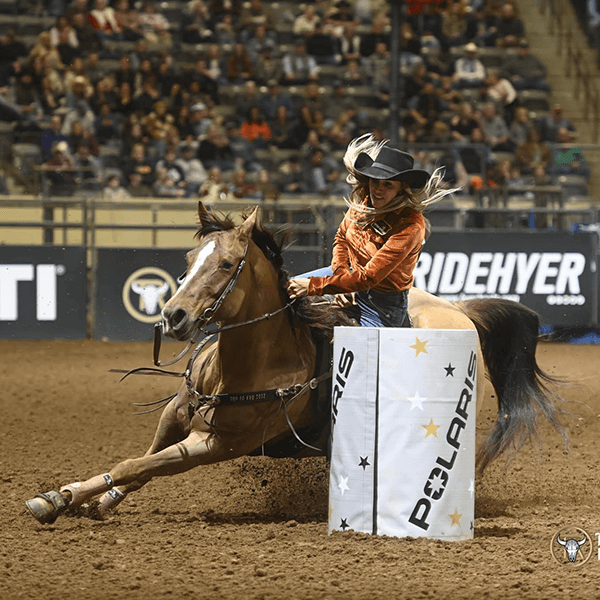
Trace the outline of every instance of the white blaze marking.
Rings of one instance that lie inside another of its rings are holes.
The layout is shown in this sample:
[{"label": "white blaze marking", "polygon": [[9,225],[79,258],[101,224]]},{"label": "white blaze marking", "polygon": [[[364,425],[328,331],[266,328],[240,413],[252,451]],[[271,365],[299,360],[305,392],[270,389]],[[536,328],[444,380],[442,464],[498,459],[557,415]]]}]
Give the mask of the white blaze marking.
[{"label": "white blaze marking", "polygon": [[171,299],[175,298],[186,286],[196,275],[203,265],[208,257],[212,254],[216,246],[215,241],[211,241],[202,248],[199,252],[193,265],[191,270],[187,274],[185,279],[177,291]]}]

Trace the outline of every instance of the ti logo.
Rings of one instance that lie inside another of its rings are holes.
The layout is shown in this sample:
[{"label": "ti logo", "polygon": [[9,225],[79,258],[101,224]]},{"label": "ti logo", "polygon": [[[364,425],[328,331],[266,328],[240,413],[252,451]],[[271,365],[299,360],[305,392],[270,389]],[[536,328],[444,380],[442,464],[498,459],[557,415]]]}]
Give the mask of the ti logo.
[{"label": "ti logo", "polygon": [[592,539],[586,531],[578,527],[572,526],[567,526],[556,532],[551,541],[551,553],[553,557],[558,563],[572,568],[581,566],[590,560],[593,552],[593,546]]},{"label": "ti logo", "polygon": [[[570,164],[574,162],[582,159],[582,154],[580,150],[576,148],[573,148],[563,153],[564,152],[557,151],[555,157],[555,162],[562,164]],[[581,155],[581,159],[574,156],[576,154]]]}]

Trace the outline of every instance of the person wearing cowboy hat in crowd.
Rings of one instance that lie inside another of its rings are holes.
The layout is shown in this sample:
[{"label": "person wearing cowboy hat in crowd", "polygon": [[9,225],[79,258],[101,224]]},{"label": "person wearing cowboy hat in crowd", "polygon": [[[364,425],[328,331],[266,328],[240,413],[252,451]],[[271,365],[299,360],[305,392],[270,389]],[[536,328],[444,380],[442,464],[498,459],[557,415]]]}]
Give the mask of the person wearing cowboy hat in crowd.
[{"label": "person wearing cowboy hat in crowd", "polygon": [[426,236],[427,223],[422,213],[425,208],[457,190],[445,188],[443,182],[443,169],[436,169],[431,175],[426,171],[413,168],[414,160],[411,155],[389,145],[387,141],[379,142],[369,133],[350,142],[344,157],[344,163],[349,173],[347,180],[353,189],[345,201],[349,208],[335,236],[331,266],[301,275],[288,282],[288,293],[292,299],[309,295],[354,294],[353,302],[361,326],[388,327],[401,327],[407,315],[408,291],[413,285],[413,272]]}]

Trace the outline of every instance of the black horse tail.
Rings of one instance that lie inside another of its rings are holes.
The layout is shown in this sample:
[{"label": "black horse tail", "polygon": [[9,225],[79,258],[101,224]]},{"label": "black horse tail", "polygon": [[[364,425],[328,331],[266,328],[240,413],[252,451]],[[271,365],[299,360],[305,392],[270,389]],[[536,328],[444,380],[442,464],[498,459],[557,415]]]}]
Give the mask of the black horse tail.
[{"label": "black horse tail", "polygon": [[458,308],[475,324],[479,337],[486,368],[497,396],[498,417],[488,437],[479,447],[477,453],[477,467],[480,474],[500,454],[510,449],[517,453],[526,442],[536,435],[540,415],[544,416],[563,437],[568,445],[566,432],[560,421],[560,416],[566,412],[558,405],[563,399],[549,387],[563,382],[543,372],[537,362],[535,354],[539,336],[539,317],[536,312],[516,302],[499,299],[475,299],[457,303]]}]

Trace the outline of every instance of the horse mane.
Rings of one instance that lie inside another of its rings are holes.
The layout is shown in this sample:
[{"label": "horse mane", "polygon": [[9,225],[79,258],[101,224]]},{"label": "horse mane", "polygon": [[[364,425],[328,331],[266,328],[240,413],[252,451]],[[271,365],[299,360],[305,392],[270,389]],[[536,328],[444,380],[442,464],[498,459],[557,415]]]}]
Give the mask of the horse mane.
[{"label": "horse mane", "polygon": [[[303,324],[308,325],[313,336],[317,338],[330,338],[333,333],[333,327],[337,325],[349,325],[353,322],[341,309],[327,305],[327,303],[315,303],[312,297],[304,297],[291,304],[289,313],[292,327]],[[260,249],[273,266],[278,274],[278,285],[286,303],[291,301],[287,289],[287,283],[290,277],[288,272],[284,268],[283,249],[288,245],[289,233],[283,230],[272,231],[257,218],[252,234],[252,240]],[[203,215],[198,229],[194,237],[199,239],[210,233],[234,229],[236,225],[229,214],[219,216],[212,212]],[[244,219],[248,217],[244,214]]]}]

